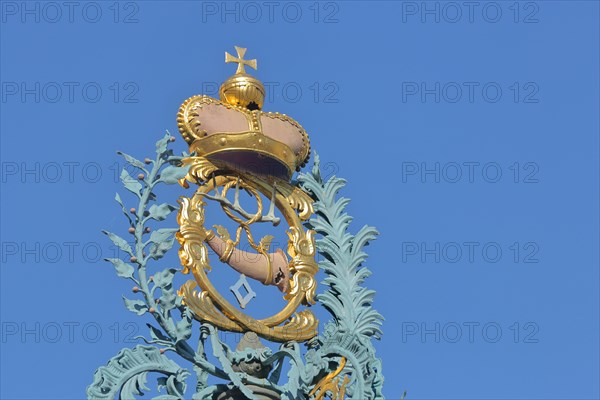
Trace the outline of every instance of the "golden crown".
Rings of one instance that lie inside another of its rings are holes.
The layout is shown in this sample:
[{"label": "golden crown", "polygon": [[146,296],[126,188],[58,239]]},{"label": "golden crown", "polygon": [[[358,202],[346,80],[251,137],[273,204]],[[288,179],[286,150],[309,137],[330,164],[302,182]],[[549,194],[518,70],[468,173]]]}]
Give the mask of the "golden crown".
[{"label": "golden crown", "polygon": [[244,60],[246,49],[235,46],[237,58],[226,52],[225,63],[238,62],[237,72],[221,85],[219,92],[220,100],[203,95],[197,95],[188,99],[181,105],[177,117],[179,131],[190,146],[190,151],[202,156],[223,167],[282,178],[290,179],[294,171],[304,166],[310,154],[310,143],[307,133],[295,120],[281,113],[261,112],[265,96],[264,87],[260,81],[246,73],[245,65],[257,70],[257,60]]}]

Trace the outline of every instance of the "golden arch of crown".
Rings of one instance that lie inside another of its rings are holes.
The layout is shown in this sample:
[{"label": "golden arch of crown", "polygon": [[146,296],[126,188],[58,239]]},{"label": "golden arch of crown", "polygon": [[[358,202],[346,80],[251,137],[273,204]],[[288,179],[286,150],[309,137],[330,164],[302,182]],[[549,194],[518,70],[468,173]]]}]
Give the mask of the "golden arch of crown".
[{"label": "golden arch of crown", "polygon": [[244,59],[246,48],[235,46],[237,57],[225,52],[225,63],[238,63],[236,73],[225,81],[220,87],[218,100],[205,95],[197,95],[188,99],[181,105],[177,117],[178,128],[193,152],[223,167],[261,175],[266,175],[289,180],[294,172],[303,167],[309,158],[310,150],[309,137],[303,128],[294,120],[284,114],[267,112],[262,111],[265,95],[264,86],[259,80],[246,73],[245,66],[257,69],[257,61]]}]

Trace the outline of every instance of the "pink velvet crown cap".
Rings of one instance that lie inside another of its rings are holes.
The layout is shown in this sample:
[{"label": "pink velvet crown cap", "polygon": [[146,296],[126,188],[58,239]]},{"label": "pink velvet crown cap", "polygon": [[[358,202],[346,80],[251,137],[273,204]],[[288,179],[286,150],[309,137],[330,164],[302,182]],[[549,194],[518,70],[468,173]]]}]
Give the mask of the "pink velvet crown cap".
[{"label": "pink velvet crown cap", "polygon": [[310,143],[307,133],[295,120],[283,114],[253,110],[228,104],[208,96],[198,95],[188,99],[182,104],[178,116],[178,127],[186,141],[190,144],[190,151],[233,169],[265,175],[269,175],[289,180],[295,170],[299,170],[307,162],[310,152]]}]

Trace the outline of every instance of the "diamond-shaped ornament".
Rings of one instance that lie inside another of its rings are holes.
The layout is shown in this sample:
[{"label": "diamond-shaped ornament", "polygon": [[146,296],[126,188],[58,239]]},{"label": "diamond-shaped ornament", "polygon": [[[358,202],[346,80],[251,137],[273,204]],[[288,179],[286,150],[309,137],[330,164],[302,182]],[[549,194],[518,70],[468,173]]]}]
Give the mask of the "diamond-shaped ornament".
[{"label": "diamond-shaped ornament", "polygon": [[[241,308],[245,308],[248,303],[255,297],[256,297],[256,293],[252,289],[244,274],[241,274],[237,282],[232,286],[230,286],[230,289],[236,298]],[[244,296],[240,291],[241,288],[244,288],[247,293]]]}]

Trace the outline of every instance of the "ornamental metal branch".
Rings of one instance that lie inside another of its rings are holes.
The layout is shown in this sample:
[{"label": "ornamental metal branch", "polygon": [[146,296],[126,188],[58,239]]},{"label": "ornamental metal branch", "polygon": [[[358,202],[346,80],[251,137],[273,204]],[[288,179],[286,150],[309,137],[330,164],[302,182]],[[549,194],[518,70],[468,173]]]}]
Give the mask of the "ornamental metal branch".
[{"label": "ornamental metal branch", "polygon": [[[181,160],[188,155],[176,156],[167,147],[175,138],[168,133],[156,143],[156,158],[152,160],[147,158],[143,162],[127,154],[120,152],[129,166],[140,171],[135,179],[124,167],[120,177],[124,187],[138,198],[138,207],[127,210],[119,194],[114,197],[129,222],[128,232],[134,236],[134,247],[122,237],[110,232],[103,231],[116,246],[129,256],[129,263],[117,258],[105,259],[114,266],[118,276],[130,280],[136,284],[131,291],[142,295],[143,300],[133,300],[123,297],[126,307],[138,315],[151,314],[160,328],[148,324],[151,339],[136,337],[148,344],[161,346],[160,350],[155,347],[138,346],[132,350],[124,349],[105,366],[98,369],[94,376],[94,381],[87,389],[88,399],[112,399],[118,394],[124,398],[132,398],[136,395],[142,395],[142,389],[149,390],[145,385],[146,374],[150,371],[162,372],[170,384],[161,385],[159,380],[159,388],[164,387],[172,398],[183,398],[186,389],[185,378],[189,377],[189,372],[179,367],[163,355],[168,351],[175,352],[199,370],[201,376],[211,375],[226,380],[232,379],[230,362],[218,367],[208,361],[203,351],[194,351],[187,341],[191,337],[193,320],[190,310],[182,304],[181,297],[174,292],[173,279],[177,269],[169,268],[148,277],[147,267],[150,260],[159,260],[173,247],[176,229],[169,228],[153,231],[148,240],[144,242],[143,235],[151,232],[146,223],[151,220],[162,221],[177,208],[167,203],[149,205],[156,197],[152,190],[160,183],[175,184],[187,174],[187,167],[181,167]],[[205,323],[202,327],[204,335],[198,346],[203,345],[207,331],[214,345],[216,339],[215,329]],[[257,385],[276,388],[273,383],[248,376],[243,381]],[[123,369],[124,360],[137,366],[131,370]],[[172,314],[175,309],[179,310],[181,319],[176,322]],[[231,351],[227,349],[221,362],[230,357]],[[158,288],[162,294],[155,300],[155,293]]]}]

